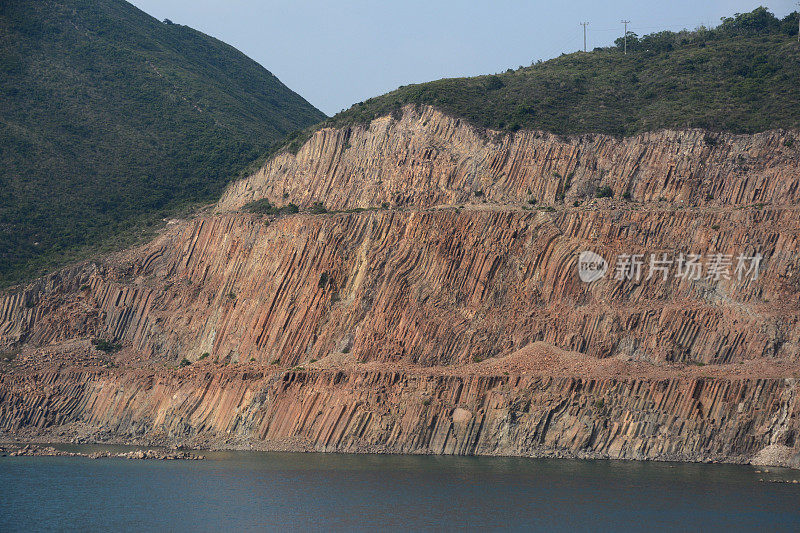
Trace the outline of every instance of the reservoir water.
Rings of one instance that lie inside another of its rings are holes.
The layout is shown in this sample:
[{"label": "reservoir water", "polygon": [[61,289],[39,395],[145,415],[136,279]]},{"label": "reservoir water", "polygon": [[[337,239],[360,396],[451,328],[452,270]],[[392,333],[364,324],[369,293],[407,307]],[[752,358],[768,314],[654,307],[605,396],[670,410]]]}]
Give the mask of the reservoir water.
[{"label": "reservoir water", "polygon": [[[544,460],[540,459],[228,452],[208,452],[206,461],[152,461],[58,457],[0,457],[0,531],[72,530],[76,531],[363,530],[432,530],[455,529],[508,530],[755,530],[800,531],[800,484],[772,483],[767,481],[800,479],[800,472],[777,469],[763,470],[749,466],[607,461]],[[90,452],[97,447],[60,447]]]}]

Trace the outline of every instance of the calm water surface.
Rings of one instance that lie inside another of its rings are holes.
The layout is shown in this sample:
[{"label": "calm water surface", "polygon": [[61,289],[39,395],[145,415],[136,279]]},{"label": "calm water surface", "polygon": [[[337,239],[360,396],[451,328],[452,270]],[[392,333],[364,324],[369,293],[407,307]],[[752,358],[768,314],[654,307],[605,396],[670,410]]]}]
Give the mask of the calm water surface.
[{"label": "calm water surface", "polygon": [[[0,531],[63,530],[87,531],[282,530],[440,530],[445,529],[538,530],[774,530],[800,531],[800,484],[758,483],[758,479],[800,479],[800,472],[772,469],[766,475],[746,466],[529,459],[337,455],[239,452],[209,453],[207,461],[149,461],[48,457],[0,458]],[[93,451],[98,447],[82,447],[81,451]]]}]

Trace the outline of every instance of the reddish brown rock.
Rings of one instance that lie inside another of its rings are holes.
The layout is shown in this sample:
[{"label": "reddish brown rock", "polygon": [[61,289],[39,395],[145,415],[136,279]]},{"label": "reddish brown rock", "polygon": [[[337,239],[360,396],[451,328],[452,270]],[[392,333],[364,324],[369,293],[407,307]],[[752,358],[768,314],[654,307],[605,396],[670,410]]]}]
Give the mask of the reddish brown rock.
[{"label": "reddish brown rock", "polygon": [[[408,109],[400,122],[385,117],[366,127],[318,132],[296,155],[281,154],[255,175],[232,185],[213,213],[172,224],[146,246],[60,271],[0,297],[0,347],[23,350],[0,374],[0,429],[14,433],[80,424],[127,438],[146,435],[203,442],[247,442],[261,447],[423,453],[461,453],[746,460],[769,445],[799,451],[796,378],[800,377],[800,238],[798,150],[785,141],[796,133],[775,131],[750,136],[665,131],[620,140],[599,135],[565,138],[528,131],[509,136],[482,134],[434,111]],[[590,249],[611,260],[621,253],[762,254],[759,279],[649,279],[582,283],[577,274],[577,253]],[[248,201],[266,197],[274,203],[324,201],[329,209],[372,208],[367,211],[263,218],[235,211]],[[126,348],[107,356],[90,347],[89,338],[116,339]],[[593,198],[603,185],[611,188],[616,198]],[[184,358],[195,363],[188,369],[169,369]]]},{"label": "reddish brown rock", "polygon": [[216,208],[219,212],[238,208],[250,200],[266,197],[280,205],[289,199],[303,206],[318,200],[335,209],[378,206],[383,202],[407,206],[453,205],[473,201],[478,190],[489,203],[521,203],[533,196],[541,203],[554,204],[563,194],[566,205],[593,195],[600,186],[610,186],[618,198],[628,191],[633,200],[652,202],[661,198],[675,206],[708,205],[749,205],[761,202],[796,206],[800,195],[800,166],[794,132],[774,131],[753,135],[714,134],[700,130],[661,131],[620,139],[604,135],[559,136],[537,131],[521,131],[511,135],[477,132],[458,119],[448,117],[429,107],[418,110],[408,106],[401,121],[384,116],[368,125],[342,129],[321,129],[294,155],[285,153],[274,158],[259,172],[230,186]]},{"label": "reddish brown rock", "polygon": [[[68,292],[60,289],[12,296],[5,303],[10,320],[3,325],[8,338],[43,344],[85,335],[121,339],[152,359],[176,362],[185,356],[192,360],[207,352],[220,359],[274,361],[293,366],[329,356],[346,346],[359,361],[406,361],[421,365],[462,364],[512,352],[536,340],[599,357],[613,356],[654,361],[736,362],[757,357],[796,358],[800,339],[797,240],[800,235],[800,218],[789,209],[733,210],[722,212],[651,210],[528,212],[520,210],[384,211],[336,215],[288,217],[268,224],[245,214],[197,218],[113,265],[91,266],[74,275],[89,288]],[[610,258],[621,252],[717,251],[734,255],[742,248],[764,254],[763,272],[758,280],[694,281],[656,278],[638,283],[608,278],[588,286],[577,278],[577,253],[590,248]],[[14,301],[36,301],[32,308]]]},{"label": "reddish brown rock", "polygon": [[319,451],[514,455],[747,462],[759,450],[776,443],[796,445],[798,408],[796,379],[736,379],[691,377],[655,378],[621,377],[617,378],[463,375],[381,371],[344,372],[336,370],[282,372],[266,374],[259,370],[147,374],[94,372],[37,375],[41,388],[26,387],[20,380],[0,383],[0,428],[6,431],[79,422],[109,431],[122,438],[154,433],[202,446],[250,442],[263,449],[299,449]]}]

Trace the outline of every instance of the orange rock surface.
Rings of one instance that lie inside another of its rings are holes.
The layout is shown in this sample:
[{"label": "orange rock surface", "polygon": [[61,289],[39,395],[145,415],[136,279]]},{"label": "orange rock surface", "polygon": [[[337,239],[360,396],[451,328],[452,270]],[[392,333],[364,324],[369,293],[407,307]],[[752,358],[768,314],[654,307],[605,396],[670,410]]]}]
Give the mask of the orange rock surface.
[{"label": "orange rock surface", "polygon": [[[158,439],[212,446],[419,453],[459,453],[746,461],[769,445],[798,453],[800,352],[800,158],[794,132],[774,131],[749,136],[666,130],[621,140],[596,134],[565,138],[538,132],[482,133],[434,110],[407,108],[401,120],[384,117],[367,126],[317,132],[296,155],[281,153],[254,175],[231,185],[216,207],[188,220],[174,221],[150,244],[57,272],[0,296],[0,348],[20,352],[11,363],[0,364],[0,429],[11,435],[75,435],[78,427],[87,438]],[[622,254],[762,254],[759,278],[702,279],[660,278],[633,280],[613,279],[614,258]],[[240,211],[246,203],[265,197],[275,204],[323,202],[332,213],[261,217]],[[599,253],[612,264],[604,279],[586,284],[578,278],[578,254],[585,249]],[[90,338],[113,339],[124,349],[106,356],[90,346]],[[594,198],[601,187],[610,187],[614,198]],[[184,358],[193,365],[173,368]]]}]

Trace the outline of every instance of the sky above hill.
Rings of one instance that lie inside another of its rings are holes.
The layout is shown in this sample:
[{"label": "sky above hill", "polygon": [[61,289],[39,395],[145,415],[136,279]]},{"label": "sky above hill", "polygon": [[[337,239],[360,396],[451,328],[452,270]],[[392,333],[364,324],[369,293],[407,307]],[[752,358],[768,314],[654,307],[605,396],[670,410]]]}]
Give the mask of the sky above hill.
[{"label": "sky above hill", "polygon": [[676,30],[718,25],[720,17],[753,10],[763,4],[780,18],[797,8],[795,0],[762,1],[736,0],[685,0],[653,1],[629,0],[552,2],[512,0],[487,1],[441,0],[408,0],[389,2],[370,0],[331,2],[327,0],[225,0],[132,0],[133,4],[156,18],[190,26],[232,45],[260,63],[329,116],[355,103],[392,90],[399,86],[443,78],[484,74],[524,66],[583,48],[583,27],[578,23],[587,21],[587,48],[609,45],[623,33],[622,19],[630,20],[629,30],[641,35],[665,29]]}]

